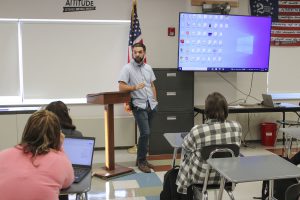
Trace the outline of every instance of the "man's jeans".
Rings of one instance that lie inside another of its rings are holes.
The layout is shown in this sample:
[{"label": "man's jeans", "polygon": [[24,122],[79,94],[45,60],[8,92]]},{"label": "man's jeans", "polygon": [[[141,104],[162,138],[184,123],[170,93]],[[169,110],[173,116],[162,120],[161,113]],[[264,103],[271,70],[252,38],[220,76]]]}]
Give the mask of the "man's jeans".
[{"label": "man's jeans", "polygon": [[138,143],[137,160],[138,162],[142,162],[146,160],[146,156],[148,152],[148,143],[149,139],[151,122],[155,113],[156,113],[156,108],[152,110],[149,108],[145,109],[137,108],[139,107],[134,107],[132,110],[136,121],[139,128],[140,134]]}]

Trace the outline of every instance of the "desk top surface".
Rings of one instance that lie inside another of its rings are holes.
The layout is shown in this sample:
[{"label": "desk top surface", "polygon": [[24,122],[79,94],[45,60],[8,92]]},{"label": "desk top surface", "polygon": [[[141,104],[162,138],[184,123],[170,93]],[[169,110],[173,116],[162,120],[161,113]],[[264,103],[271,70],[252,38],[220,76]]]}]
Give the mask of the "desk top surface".
[{"label": "desk top surface", "polygon": [[[169,143],[173,148],[181,148],[183,141],[183,139],[181,135],[184,132],[178,132],[174,133],[164,133],[164,136]],[[186,133],[185,131],[184,133]]]},{"label": "desk top surface", "polygon": [[249,156],[243,157],[225,158],[209,159],[207,162],[217,171],[228,180],[235,183],[249,182],[267,180],[282,179],[289,178],[300,177],[300,169],[296,166],[282,158],[276,155],[265,155],[261,156]]},{"label": "desk top surface", "polygon": [[88,192],[90,190],[91,186],[91,179],[92,181],[91,173],[90,173],[84,177],[79,183],[73,183],[69,188],[63,189],[60,191],[60,194],[68,194],[81,193]]},{"label": "desk top surface", "polygon": [[[238,106],[229,106],[228,109],[229,113],[249,113],[268,112],[295,112],[300,111],[300,106],[296,105],[295,105],[288,107],[269,107],[262,105],[244,106],[240,106],[236,105]],[[205,106],[203,105],[195,105],[194,107],[194,111],[197,112],[204,114]]]}]

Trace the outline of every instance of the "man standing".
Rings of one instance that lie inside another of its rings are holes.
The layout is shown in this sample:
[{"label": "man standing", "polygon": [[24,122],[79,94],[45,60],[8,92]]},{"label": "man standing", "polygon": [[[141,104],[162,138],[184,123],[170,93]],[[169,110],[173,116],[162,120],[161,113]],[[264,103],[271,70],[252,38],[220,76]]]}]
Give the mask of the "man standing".
[{"label": "man standing", "polygon": [[131,109],[136,121],[139,128],[140,134],[138,142],[137,161],[137,165],[140,170],[146,173],[150,173],[151,172],[150,168],[153,168],[153,165],[149,163],[146,159],[147,154],[148,150],[148,143],[150,132],[150,126],[153,116],[156,111],[156,107],[158,103],[156,99],[156,90],[153,82],[156,78],[152,69],[151,66],[145,63],[144,62],[146,50],[146,46],[141,43],[137,43],[132,46],[132,59],[129,63],[124,66],[121,72],[119,80],[119,91],[127,91],[131,93]]}]

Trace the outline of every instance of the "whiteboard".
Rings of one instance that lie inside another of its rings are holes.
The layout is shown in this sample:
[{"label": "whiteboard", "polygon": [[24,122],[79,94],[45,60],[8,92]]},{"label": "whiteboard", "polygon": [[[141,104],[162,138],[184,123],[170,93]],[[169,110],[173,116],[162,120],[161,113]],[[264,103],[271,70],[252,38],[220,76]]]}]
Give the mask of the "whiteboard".
[{"label": "whiteboard", "polygon": [[128,43],[129,23],[76,23],[34,22],[26,22],[22,23],[23,65],[24,89],[24,99],[44,99],[67,98],[83,98],[89,93],[105,92],[118,90],[118,78],[121,68],[127,61],[127,49]]}]

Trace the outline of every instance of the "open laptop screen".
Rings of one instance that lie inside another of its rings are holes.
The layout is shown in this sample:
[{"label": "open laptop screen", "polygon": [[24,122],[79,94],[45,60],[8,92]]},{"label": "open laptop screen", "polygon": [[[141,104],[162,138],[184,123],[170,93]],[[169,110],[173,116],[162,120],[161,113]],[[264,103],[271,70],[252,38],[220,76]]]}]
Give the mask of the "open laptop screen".
[{"label": "open laptop screen", "polygon": [[271,107],[275,107],[274,106],[273,100],[271,95],[267,94],[262,94],[263,101],[263,105]]},{"label": "open laptop screen", "polygon": [[63,143],[64,150],[67,156],[70,160],[73,166],[74,165],[82,165],[91,166],[93,157],[94,145],[95,141],[94,138],[86,138],[88,137],[80,138],[72,138],[66,137],[64,140],[64,145]]}]

